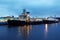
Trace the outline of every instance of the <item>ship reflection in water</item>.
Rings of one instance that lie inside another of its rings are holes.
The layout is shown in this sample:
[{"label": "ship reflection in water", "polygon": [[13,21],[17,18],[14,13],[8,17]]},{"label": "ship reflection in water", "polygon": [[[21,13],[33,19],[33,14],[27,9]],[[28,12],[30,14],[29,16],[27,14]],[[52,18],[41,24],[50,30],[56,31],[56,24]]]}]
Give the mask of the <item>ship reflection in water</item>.
[{"label": "ship reflection in water", "polygon": [[[32,25],[26,25],[22,26],[19,26],[18,29],[19,37],[20,35],[22,39],[20,40],[29,40],[29,34],[31,29],[32,31]],[[48,24],[45,24],[44,36],[44,39],[47,39],[48,28]]]},{"label": "ship reflection in water", "polygon": [[29,33],[32,28],[32,26],[30,25],[25,25],[23,26],[19,26],[18,29],[19,36],[23,37],[22,38],[21,40],[28,40],[29,36]]},{"label": "ship reflection in water", "polygon": [[[23,37],[22,38],[21,40],[29,40],[29,34],[31,29],[32,31],[32,25],[26,25],[22,26],[19,26],[18,29],[19,36]],[[45,24],[44,36],[45,40],[47,38],[48,28],[48,24]]]},{"label": "ship reflection in water", "polygon": [[58,24],[46,24],[34,25],[29,25],[17,26],[11,26],[13,27],[9,26],[0,26],[0,40],[60,40],[60,23],[56,23]]}]

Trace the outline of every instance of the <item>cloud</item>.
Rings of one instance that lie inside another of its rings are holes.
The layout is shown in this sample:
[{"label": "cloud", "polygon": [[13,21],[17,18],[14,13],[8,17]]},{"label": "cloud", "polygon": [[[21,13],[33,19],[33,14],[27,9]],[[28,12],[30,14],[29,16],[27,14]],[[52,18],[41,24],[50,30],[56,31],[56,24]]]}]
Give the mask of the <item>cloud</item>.
[{"label": "cloud", "polygon": [[32,1],[28,2],[27,1],[28,5],[35,6],[51,6],[55,3],[54,2],[53,0],[30,0]]},{"label": "cloud", "polygon": [[[40,14],[43,15],[43,14],[47,15],[51,14],[49,15],[54,15],[55,14],[58,15],[60,13],[59,8],[60,10],[60,1],[58,0],[0,0],[0,16],[12,15],[17,16],[15,15],[19,15],[21,13],[23,8],[26,8],[29,12],[30,10],[32,17],[35,13],[36,15]],[[37,12],[38,14],[36,14]],[[4,15],[4,14],[5,14],[6,15]],[[58,13],[58,14],[57,14],[57,13]]]},{"label": "cloud", "polygon": [[4,16],[13,15],[18,15],[16,13],[18,8],[19,8],[17,4],[19,3],[15,0],[16,1],[10,0],[0,0],[0,16]]},{"label": "cloud", "polygon": [[24,5],[25,7],[25,5],[30,6],[40,6],[38,7],[43,6],[53,6],[58,4],[59,2],[60,4],[59,0],[20,0],[20,3]]}]

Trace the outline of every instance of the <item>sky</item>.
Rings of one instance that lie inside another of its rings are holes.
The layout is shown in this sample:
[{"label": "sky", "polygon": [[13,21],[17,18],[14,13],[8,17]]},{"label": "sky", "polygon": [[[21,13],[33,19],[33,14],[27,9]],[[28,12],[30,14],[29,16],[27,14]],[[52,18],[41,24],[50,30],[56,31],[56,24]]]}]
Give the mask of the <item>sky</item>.
[{"label": "sky", "polygon": [[30,12],[31,17],[44,17],[53,16],[57,15],[55,16],[60,16],[60,0],[0,0],[0,16],[17,16],[21,14],[23,9],[25,9]]}]

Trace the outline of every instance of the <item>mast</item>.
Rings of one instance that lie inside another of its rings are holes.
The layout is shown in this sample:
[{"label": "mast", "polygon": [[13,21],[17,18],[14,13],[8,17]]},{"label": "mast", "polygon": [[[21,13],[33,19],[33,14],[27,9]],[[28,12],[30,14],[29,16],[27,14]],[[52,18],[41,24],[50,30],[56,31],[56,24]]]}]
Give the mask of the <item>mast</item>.
[{"label": "mast", "polygon": [[26,12],[26,9],[23,9],[23,14],[27,13]]}]

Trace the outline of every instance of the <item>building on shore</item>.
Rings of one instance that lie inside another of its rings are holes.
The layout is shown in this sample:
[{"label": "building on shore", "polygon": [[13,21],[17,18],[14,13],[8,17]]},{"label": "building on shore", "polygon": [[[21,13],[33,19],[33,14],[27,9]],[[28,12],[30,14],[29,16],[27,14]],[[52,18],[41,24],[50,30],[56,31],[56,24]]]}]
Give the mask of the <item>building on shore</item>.
[{"label": "building on shore", "polygon": [[4,17],[0,17],[0,22],[7,22],[7,20],[10,20],[8,19],[13,20],[14,20],[14,16],[8,16]]}]

